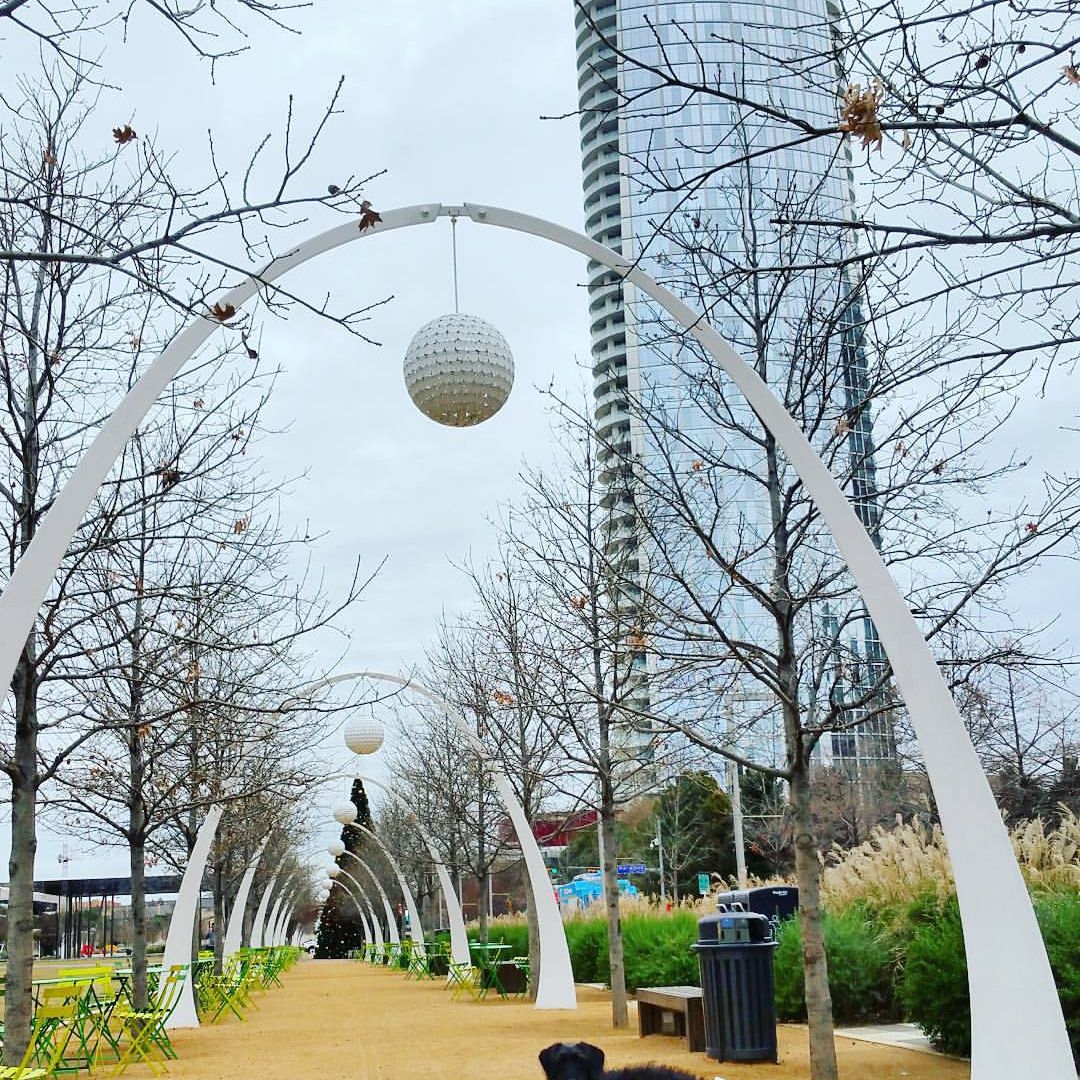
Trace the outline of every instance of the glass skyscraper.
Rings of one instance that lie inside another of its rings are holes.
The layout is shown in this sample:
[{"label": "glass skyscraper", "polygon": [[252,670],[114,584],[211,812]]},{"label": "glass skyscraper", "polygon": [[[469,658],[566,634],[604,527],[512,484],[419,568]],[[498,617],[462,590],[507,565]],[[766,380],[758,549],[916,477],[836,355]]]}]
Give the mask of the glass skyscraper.
[{"label": "glass skyscraper", "polygon": [[[791,130],[725,97],[663,84],[655,69],[667,70],[692,86],[714,79],[732,96],[783,103],[813,123],[837,125],[840,73],[801,67],[798,59],[827,52],[831,0],[586,0],[576,11],[576,41],[586,230],[708,314],[711,323],[748,362],[768,354],[768,382],[782,388],[796,354],[826,340],[835,382],[808,390],[802,404],[811,415],[841,414],[828,430],[843,444],[849,495],[872,536],[879,532],[871,419],[865,400],[866,373],[858,292],[840,272],[783,274],[785,263],[826,262],[847,239],[778,225],[785,211],[835,219],[849,213],[855,199],[846,144],[794,140]],[[705,407],[701,389],[705,359],[630,285],[602,266],[590,263],[588,277],[596,424],[606,459],[612,518],[611,544],[631,553],[642,580],[648,573],[651,541],[642,535],[634,509],[642,500],[627,462],[656,459],[664,436],[641,419],[658,413],[681,434],[662,449],[674,471],[698,469],[693,446],[708,447],[710,459],[732,466],[713,470],[709,500],[720,512],[711,532],[718,550],[760,549],[760,580],[768,580],[769,505],[753,475],[764,467],[760,443],[744,435],[756,422],[734,388],[718,388]],[[857,611],[836,612],[822,602],[813,615],[813,637],[833,643],[823,665],[836,671],[821,681],[827,703],[801,702],[805,710],[855,697],[881,673],[884,660],[871,621]],[[782,761],[783,743],[776,711],[756,679],[740,676],[712,695],[705,680],[675,707],[699,710],[736,731],[742,748],[760,759]],[[774,644],[775,626],[746,593],[725,587],[699,550],[689,571],[713,580],[733,640]],[[871,763],[892,757],[891,720],[886,716],[823,741],[820,753],[826,762]],[[655,661],[644,648],[633,660],[640,672],[636,693],[641,711],[662,709]],[[766,318],[756,324],[744,266],[751,263],[774,273]],[[652,734],[631,726],[623,742],[629,755],[647,756]],[[828,330],[812,327],[811,315],[826,307],[837,314]],[[772,335],[767,350],[760,347],[761,325]],[[727,423],[716,423],[718,394]]]}]

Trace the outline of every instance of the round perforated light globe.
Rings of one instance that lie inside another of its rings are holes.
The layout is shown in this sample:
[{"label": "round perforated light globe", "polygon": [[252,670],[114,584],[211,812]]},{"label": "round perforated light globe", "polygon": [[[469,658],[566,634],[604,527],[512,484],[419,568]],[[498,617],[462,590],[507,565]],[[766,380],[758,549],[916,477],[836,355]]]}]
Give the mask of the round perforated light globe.
[{"label": "round perforated light globe", "polygon": [[504,337],[489,323],[472,315],[448,314],[432,320],[415,334],[407,350],[404,362],[404,378],[410,397],[424,415],[446,426],[465,427],[480,423],[494,415],[506,401],[513,386],[514,368],[512,353]]},{"label": "round perforated light globe", "polygon": [[336,858],[341,856],[346,849],[344,844],[339,840],[334,840],[327,846],[327,851],[330,856]]},{"label": "round perforated light globe", "polygon": [[336,866],[331,866],[327,871],[328,876],[332,879],[337,878],[341,872],[341,868]]},{"label": "round perforated light globe", "polygon": [[358,716],[351,719],[346,725],[343,732],[344,741],[349,750],[358,755],[370,755],[379,750],[383,743],[384,737],[384,727],[381,722],[371,717]]},{"label": "round perforated light globe", "polygon": [[355,805],[350,801],[338,804],[333,811],[333,816],[336,821],[343,825],[353,824],[358,816],[358,811]]}]

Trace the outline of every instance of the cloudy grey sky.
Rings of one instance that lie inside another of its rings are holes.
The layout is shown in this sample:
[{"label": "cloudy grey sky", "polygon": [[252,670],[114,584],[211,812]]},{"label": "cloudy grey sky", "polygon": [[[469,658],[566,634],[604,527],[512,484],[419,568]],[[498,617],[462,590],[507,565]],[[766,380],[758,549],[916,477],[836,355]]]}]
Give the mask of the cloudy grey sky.
[{"label": "cloudy grey sky", "polygon": [[[262,321],[261,353],[284,369],[267,421],[283,433],[265,441],[260,452],[268,473],[299,478],[282,510],[289,524],[325,535],[312,558],[325,569],[328,592],[342,588],[357,553],[370,568],[387,556],[386,567],[346,623],[350,639],[325,642],[327,662],[343,653],[340,667],[400,671],[419,661],[439,615],[462,609],[469,592],[451,562],[491,551],[494,535],[488,521],[516,492],[521,459],[541,465],[551,458],[549,421],[538,388],[552,381],[570,393],[584,385],[588,348],[583,259],[544,243],[463,223],[458,227],[462,310],[490,319],[505,334],[515,354],[518,384],[507,406],[488,424],[464,431],[440,428],[416,412],[402,387],[401,359],[412,335],[425,321],[452,309],[449,224],[444,222],[361,242],[327,255],[290,278],[290,286],[316,298],[329,291],[345,308],[392,296],[366,327],[381,346],[370,346],[307,314]],[[484,202],[527,211],[578,228],[582,221],[576,120],[542,121],[541,115],[572,112],[577,98],[570,0],[472,0],[459,4],[419,0],[394,5],[354,0],[318,0],[315,9],[295,15],[300,37],[252,22],[251,51],[219,65],[216,76],[137,5],[124,43],[102,41],[108,77],[122,89],[102,95],[102,131],[127,121],[177,152],[176,169],[194,178],[206,174],[206,128],[231,169],[242,169],[248,151],[267,131],[280,131],[290,93],[301,121],[316,118],[340,75],[347,77],[340,108],[307,173],[311,189],[387,169],[366,193],[378,209],[424,202]],[[1052,455],[1058,436],[1044,400],[1034,399],[1020,411],[1010,438]],[[1061,610],[1053,570],[1025,584],[1025,603],[1032,618],[1049,619]],[[122,871],[125,856],[73,851],[70,875]],[[57,874],[58,838],[46,831],[38,853],[38,877]],[[312,809],[313,820],[325,821],[346,787],[337,782]],[[327,763],[345,766],[348,756],[335,737],[326,746]],[[25,49],[23,71],[32,69],[33,54]],[[322,843],[338,831],[327,824]]]}]

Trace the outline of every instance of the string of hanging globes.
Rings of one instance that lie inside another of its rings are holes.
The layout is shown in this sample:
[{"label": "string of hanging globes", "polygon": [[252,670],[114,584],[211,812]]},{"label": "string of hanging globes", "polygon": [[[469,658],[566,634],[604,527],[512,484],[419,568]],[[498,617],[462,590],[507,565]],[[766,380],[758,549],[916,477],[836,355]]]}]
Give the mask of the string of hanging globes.
[{"label": "string of hanging globes", "polygon": [[451,255],[455,312],[437,317],[420,328],[411,340],[405,355],[403,369],[405,384],[411,400],[424,415],[441,424],[454,427],[469,427],[485,421],[498,412],[510,395],[514,378],[514,363],[510,347],[500,332],[484,319],[460,313],[456,234],[457,216],[451,216]]}]

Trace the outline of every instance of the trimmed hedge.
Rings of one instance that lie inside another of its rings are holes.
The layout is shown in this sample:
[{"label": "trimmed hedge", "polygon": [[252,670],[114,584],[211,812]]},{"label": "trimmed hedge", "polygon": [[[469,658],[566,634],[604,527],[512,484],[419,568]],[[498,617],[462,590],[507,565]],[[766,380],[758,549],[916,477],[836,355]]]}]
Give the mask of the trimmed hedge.
[{"label": "trimmed hedge", "polygon": [[[893,959],[888,946],[860,909],[855,908],[837,915],[825,912],[823,922],[834,1020],[838,1023],[892,1022],[899,1018],[899,1009],[894,991]],[[778,1019],[786,1021],[805,1021],[806,1014],[802,960],[801,928],[798,919],[789,919],[780,929],[774,963],[775,995]]]},{"label": "trimmed hedge", "polygon": [[[508,955],[517,956],[528,956],[529,952],[528,943],[528,926],[524,921],[518,923],[502,922],[489,924],[488,942],[494,944],[509,944],[513,951]],[[475,928],[469,928],[467,932],[471,940],[479,940],[479,931]]]}]

